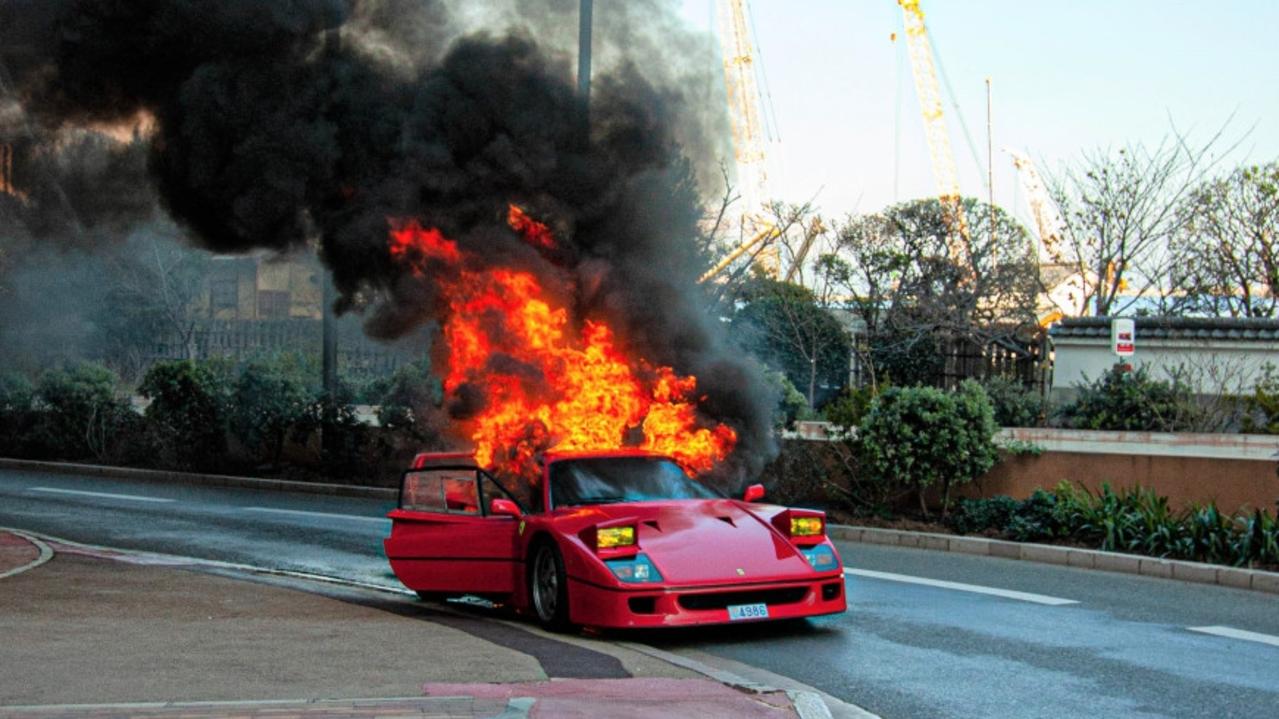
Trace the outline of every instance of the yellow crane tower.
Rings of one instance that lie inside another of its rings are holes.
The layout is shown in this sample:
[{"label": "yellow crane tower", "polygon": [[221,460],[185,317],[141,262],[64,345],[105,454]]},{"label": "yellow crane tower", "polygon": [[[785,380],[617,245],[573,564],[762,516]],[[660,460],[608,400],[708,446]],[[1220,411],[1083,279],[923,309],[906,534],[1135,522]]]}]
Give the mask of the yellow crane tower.
[{"label": "yellow crane tower", "polygon": [[771,225],[758,216],[766,199],[767,176],[765,147],[760,111],[760,96],[755,75],[755,54],[751,43],[745,0],[717,0],[725,82],[731,119],[735,162],[742,204],[741,227],[743,235],[750,234],[750,238],[730,254],[729,258],[704,276],[703,281],[712,277],[734,260],[764,242],[764,249],[759,253],[758,262],[772,277],[777,277],[780,270],[780,254],[775,243],[776,235]]},{"label": "yellow crane tower", "polygon": [[933,170],[938,187],[939,199],[946,213],[951,231],[948,240],[948,248],[951,260],[957,263],[971,264],[968,243],[970,235],[963,209],[954,158],[944,117],[942,99],[933,57],[919,0],[897,0],[903,11],[906,40]]}]

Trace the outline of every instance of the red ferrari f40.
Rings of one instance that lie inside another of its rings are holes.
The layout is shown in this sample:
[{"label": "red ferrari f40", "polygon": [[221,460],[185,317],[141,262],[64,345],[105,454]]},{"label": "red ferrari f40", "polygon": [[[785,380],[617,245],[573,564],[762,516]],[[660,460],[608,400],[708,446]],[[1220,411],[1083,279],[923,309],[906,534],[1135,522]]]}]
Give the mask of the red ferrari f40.
[{"label": "red ferrari f40", "polygon": [[838,552],[826,536],[824,512],[762,504],[763,486],[753,484],[741,499],[728,498],[691,479],[673,459],[636,451],[547,454],[540,484],[522,493],[499,482],[465,454],[420,454],[403,476],[398,507],[388,515],[394,524],[384,544],[392,569],[404,585],[430,600],[471,594],[507,604],[554,630],[576,625],[615,628],[661,627],[802,618],[843,612],[846,608],[843,570]]}]

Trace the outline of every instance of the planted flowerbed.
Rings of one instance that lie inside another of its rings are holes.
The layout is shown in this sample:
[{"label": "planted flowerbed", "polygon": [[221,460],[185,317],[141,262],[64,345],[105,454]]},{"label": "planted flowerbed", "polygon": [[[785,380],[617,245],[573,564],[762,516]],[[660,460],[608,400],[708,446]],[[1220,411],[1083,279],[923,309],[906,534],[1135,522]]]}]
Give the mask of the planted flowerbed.
[{"label": "planted flowerbed", "polygon": [[1270,512],[1259,509],[1249,514],[1225,514],[1211,503],[1174,511],[1166,497],[1158,496],[1150,489],[1138,487],[1116,491],[1106,484],[1096,494],[1064,481],[1052,490],[1038,490],[1024,501],[1005,496],[960,500],[956,509],[946,520],[945,527],[959,534],[979,534],[1016,541],[1058,543],[1159,557],[1274,570],[1279,569],[1279,522]]}]

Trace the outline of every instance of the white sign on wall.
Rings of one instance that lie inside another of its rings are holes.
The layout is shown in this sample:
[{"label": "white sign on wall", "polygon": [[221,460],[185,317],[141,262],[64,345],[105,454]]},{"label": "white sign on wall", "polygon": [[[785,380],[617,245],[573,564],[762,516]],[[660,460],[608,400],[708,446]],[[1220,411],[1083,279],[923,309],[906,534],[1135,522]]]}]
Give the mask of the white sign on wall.
[{"label": "white sign on wall", "polygon": [[1113,353],[1120,357],[1131,357],[1135,351],[1135,320],[1128,318],[1113,318],[1111,325],[1111,348]]}]

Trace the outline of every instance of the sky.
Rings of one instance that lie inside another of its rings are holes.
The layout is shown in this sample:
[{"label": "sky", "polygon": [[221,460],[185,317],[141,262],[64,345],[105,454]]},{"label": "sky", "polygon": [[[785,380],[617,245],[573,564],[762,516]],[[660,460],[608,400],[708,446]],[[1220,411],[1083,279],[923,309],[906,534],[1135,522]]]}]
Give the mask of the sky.
[{"label": "sky", "polygon": [[[1139,144],[1156,146],[1176,129],[1193,143],[1205,141],[1229,121],[1223,146],[1242,140],[1225,164],[1279,160],[1279,92],[1272,77],[1279,60],[1274,32],[1279,26],[1279,0],[922,0],[938,63],[956,94],[958,113],[942,79],[946,118],[963,194],[986,197],[986,77],[992,84],[995,201],[1029,223],[1029,213],[1004,146],[1026,152],[1046,174],[1079,159],[1081,152]],[[765,99],[777,121],[769,147],[770,194],[794,202],[812,198],[826,216],[877,211],[890,203],[937,194],[902,30],[902,12],[894,0],[749,0],[756,44],[769,90]],[[676,0],[689,24],[716,33],[715,0]],[[960,114],[966,122],[980,167],[960,125]]]}]

